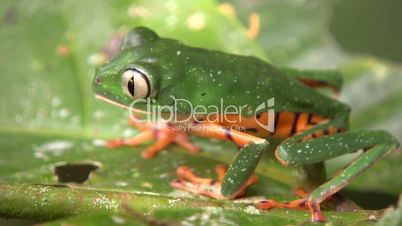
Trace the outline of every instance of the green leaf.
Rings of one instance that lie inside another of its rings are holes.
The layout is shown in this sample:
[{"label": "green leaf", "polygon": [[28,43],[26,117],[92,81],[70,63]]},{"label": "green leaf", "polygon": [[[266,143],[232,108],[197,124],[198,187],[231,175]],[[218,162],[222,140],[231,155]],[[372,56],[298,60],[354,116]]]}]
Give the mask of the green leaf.
[{"label": "green leaf", "polygon": [[[220,208],[213,207],[195,208],[179,208],[173,209],[169,208],[156,210],[152,216],[140,217],[140,213],[136,212],[132,209],[124,215],[110,214],[99,214],[83,215],[76,217],[68,218],[52,222],[44,225],[62,225],[71,224],[100,225],[188,225],[220,225],[224,226],[235,225],[259,225],[263,226],[268,225],[296,225],[300,222],[300,218],[306,218],[307,214],[300,212],[286,212],[273,210],[271,214],[260,213],[255,207],[248,205],[242,209],[234,210],[224,210]],[[356,219],[354,214],[348,213],[332,212],[330,221],[335,225],[370,225],[374,222],[367,222],[367,212],[360,212],[358,215],[362,217]],[[317,225],[306,221],[305,220],[304,225]]]}]

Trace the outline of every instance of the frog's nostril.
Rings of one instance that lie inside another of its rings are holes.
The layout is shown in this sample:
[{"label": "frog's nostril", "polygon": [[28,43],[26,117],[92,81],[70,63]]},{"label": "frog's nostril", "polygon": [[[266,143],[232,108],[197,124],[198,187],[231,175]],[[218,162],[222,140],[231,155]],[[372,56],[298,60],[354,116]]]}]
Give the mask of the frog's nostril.
[{"label": "frog's nostril", "polygon": [[97,77],[95,79],[95,83],[98,85],[100,85],[102,81],[101,78]]}]

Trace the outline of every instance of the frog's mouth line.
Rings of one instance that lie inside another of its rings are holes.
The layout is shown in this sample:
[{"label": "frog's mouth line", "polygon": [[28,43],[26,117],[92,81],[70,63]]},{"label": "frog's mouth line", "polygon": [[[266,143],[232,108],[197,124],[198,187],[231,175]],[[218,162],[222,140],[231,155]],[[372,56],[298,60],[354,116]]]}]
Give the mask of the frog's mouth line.
[{"label": "frog's mouth line", "polygon": [[134,108],[130,107],[127,106],[112,100],[108,98],[98,94],[95,95],[96,99],[98,99],[106,102],[120,107],[134,112],[137,113],[146,114],[150,114],[150,112]]}]

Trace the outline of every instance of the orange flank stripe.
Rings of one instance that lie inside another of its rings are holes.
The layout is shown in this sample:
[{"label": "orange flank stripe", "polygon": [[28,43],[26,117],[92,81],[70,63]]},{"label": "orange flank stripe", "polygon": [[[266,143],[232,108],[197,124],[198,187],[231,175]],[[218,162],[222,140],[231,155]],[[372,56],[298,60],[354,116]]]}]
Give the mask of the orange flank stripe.
[{"label": "orange flank stripe", "polygon": [[331,127],[328,129],[329,133],[329,134],[333,134],[338,132],[338,128],[334,127]]},{"label": "orange flank stripe", "polygon": [[275,135],[282,137],[287,137],[290,135],[293,123],[295,119],[295,113],[291,112],[279,112],[281,113],[277,114],[278,118],[276,119],[275,123],[277,123],[276,128]]},{"label": "orange flank stripe", "polygon": [[312,88],[319,87],[326,87],[330,86],[326,83],[322,81],[309,79],[298,78],[298,80],[305,84],[306,85],[310,87],[314,87]]},{"label": "orange flank stripe", "polygon": [[191,130],[190,129],[190,133],[194,135],[213,138],[221,140],[227,140],[232,141],[241,147],[251,142],[256,143],[261,143],[265,140],[264,139],[245,133],[236,130],[230,129],[224,126],[218,124],[206,122],[205,123],[201,123],[197,125],[194,126],[200,128],[195,128]]},{"label": "orange flank stripe", "polygon": [[317,138],[315,137],[320,137],[324,135],[324,134],[323,130],[320,130],[316,132],[313,134],[313,137]]},{"label": "orange flank stripe", "polygon": [[310,79],[302,78],[298,78],[298,80],[307,86],[313,88],[329,88],[336,94],[338,94],[339,91],[332,85],[326,82],[326,81]]},{"label": "orange flank stripe", "polygon": [[296,132],[300,132],[306,130],[308,126],[307,123],[309,115],[309,113],[301,113],[299,116],[297,123]]},{"label": "orange flank stripe", "polygon": [[314,125],[319,124],[327,120],[326,119],[326,118],[323,117],[318,115],[313,115],[311,121],[312,124]]},{"label": "orange flank stripe", "polygon": [[[321,116],[305,112],[276,112],[274,119],[270,118],[268,113],[265,112],[258,115],[246,117],[242,117],[236,114],[220,115],[209,115],[205,119],[205,123],[218,125],[222,127],[221,131],[215,131],[214,137],[218,139],[238,139],[235,134],[233,137],[234,131],[238,132],[238,131],[258,137],[264,137],[275,136],[285,138],[307,130],[318,124],[324,123],[328,120]],[[309,139],[321,136],[338,132],[338,128],[331,127],[324,131],[318,131],[304,139]],[[274,120],[275,124],[275,130],[273,134],[259,125],[268,125],[269,120]],[[244,143],[241,139],[234,142],[238,143]],[[223,129],[230,130],[222,133]]]},{"label": "orange flank stripe", "polygon": [[314,138],[313,137],[311,134],[307,136],[302,139],[304,141],[310,140]]},{"label": "orange flank stripe", "polygon": [[238,115],[233,114],[225,115],[210,115],[206,121],[216,123],[230,129],[236,130],[250,134],[260,137],[267,137],[272,134],[272,133],[264,129],[260,124],[267,125],[269,120],[268,113],[265,112],[256,116],[241,117]]},{"label": "orange flank stripe", "polygon": [[322,136],[329,135],[341,132],[344,130],[342,129],[341,129],[334,127],[329,127],[329,128],[325,130],[321,130],[307,136],[303,138],[303,141],[309,140],[315,138],[321,137]]},{"label": "orange flank stripe", "polygon": [[[293,135],[307,130],[313,127],[318,124],[320,124],[327,121],[327,119],[321,116],[310,113],[302,112],[277,112],[275,122],[276,123],[275,127],[276,129],[274,135],[280,137],[288,137]],[[312,134],[304,139],[309,139],[320,136],[324,135],[324,131],[318,131],[317,134]],[[326,133],[330,133],[337,128],[331,130]]]}]

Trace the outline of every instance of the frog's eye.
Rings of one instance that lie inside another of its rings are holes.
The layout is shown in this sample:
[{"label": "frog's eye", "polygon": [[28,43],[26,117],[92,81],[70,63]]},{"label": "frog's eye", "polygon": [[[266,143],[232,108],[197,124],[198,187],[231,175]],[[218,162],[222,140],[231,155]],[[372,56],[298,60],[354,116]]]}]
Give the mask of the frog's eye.
[{"label": "frog's eye", "polygon": [[122,75],[122,87],[124,92],[129,96],[134,99],[144,99],[148,98],[151,92],[150,82],[145,74],[136,69],[131,68],[126,70],[125,70]]}]

